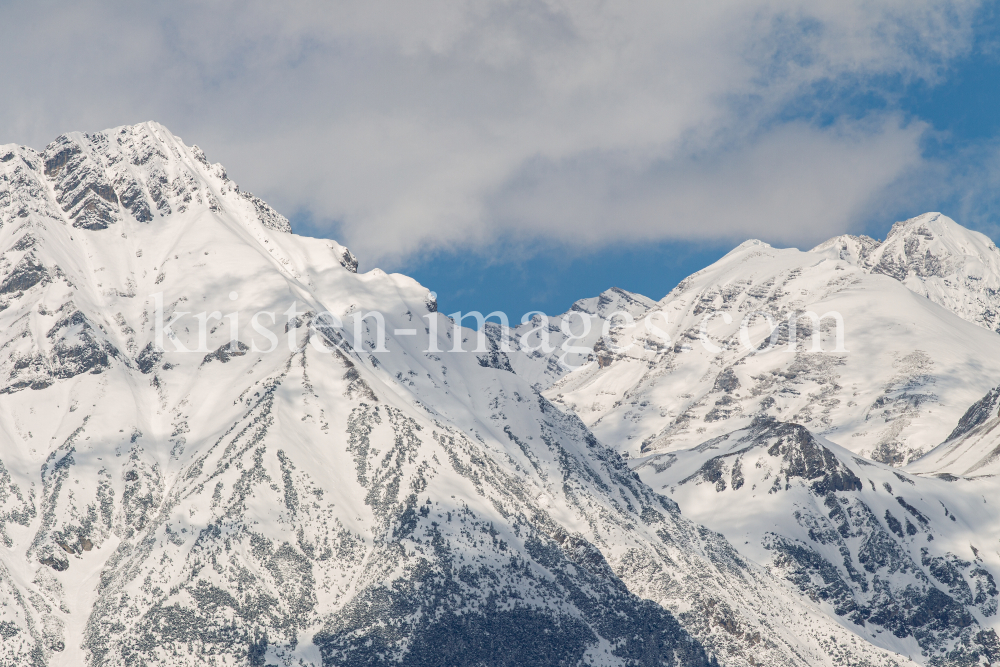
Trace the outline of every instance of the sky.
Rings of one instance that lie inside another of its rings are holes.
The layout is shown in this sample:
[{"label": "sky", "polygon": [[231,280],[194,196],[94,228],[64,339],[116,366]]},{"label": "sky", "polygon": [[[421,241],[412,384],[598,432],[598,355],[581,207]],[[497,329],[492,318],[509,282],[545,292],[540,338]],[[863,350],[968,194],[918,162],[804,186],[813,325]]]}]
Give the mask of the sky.
[{"label": "sky", "polygon": [[894,221],[937,210],[1000,241],[1000,115],[1000,18],[993,2],[909,0],[717,0],[713,2],[632,0],[441,0],[374,2],[59,2],[0,2],[0,92],[0,141],[42,148],[61,133],[156,120],[224,166],[232,179],[288,216],[296,233],[335,238],[355,251],[363,271],[376,267],[407,273],[437,292],[442,311],[562,312],[574,301],[616,286],[659,299],[681,280],[749,237],[805,249],[839,233],[867,233],[881,239]]}]

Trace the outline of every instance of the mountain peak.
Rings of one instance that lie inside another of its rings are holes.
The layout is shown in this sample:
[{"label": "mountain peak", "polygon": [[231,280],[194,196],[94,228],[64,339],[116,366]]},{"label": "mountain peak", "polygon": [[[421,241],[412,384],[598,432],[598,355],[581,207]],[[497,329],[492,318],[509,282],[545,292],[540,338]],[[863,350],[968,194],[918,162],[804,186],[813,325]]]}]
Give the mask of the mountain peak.
[{"label": "mountain peak", "polygon": [[884,242],[879,242],[866,236],[841,235],[814,247],[811,252],[824,254],[857,266],[870,273],[884,275],[898,280],[914,292],[924,296],[964,318],[994,331],[1000,330],[1000,251],[991,239],[980,233],[966,228],[941,213],[930,212],[893,224]]},{"label": "mountain peak", "polygon": [[903,221],[898,221],[894,223],[887,237],[888,238],[900,233],[909,228],[922,224],[937,224],[940,228],[949,224],[959,227],[961,226],[946,216],[944,216],[939,212],[927,212],[925,213]]},{"label": "mountain peak", "polygon": [[596,297],[585,298],[577,301],[571,306],[570,311],[583,312],[605,318],[617,312],[627,312],[633,316],[637,316],[655,305],[655,301],[645,296],[627,291],[617,287],[613,287],[606,290]]},{"label": "mountain peak", "polygon": [[26,192],[31,195],[24,201],[0,211],[0,223],[28,217],[33,213],[43,218],[59,220],[73,227],[93,232],[108,229],[127,220],[147,224],[176,213],[208,211],[218,213],[244,209],[264,227],[276,231],[291,232],[289,221],[253,194],[242,191],[228,178],[222,164],[210,164],[200,147],[186,145],[161,124],[150,121],[91,133],[73,132],[61,135],[40,152],[29,148],[9,145],[0,148],[0,167],[9,182],[20,186],[12,198],[21,199]]},{"label": "mountain peak", "polygon": [[768,249],[773,247],[769,244],[759,239],[748,239],[734,248],[730,253],[734,253],[752,248],[761,249]]},{"label": "mountain peak", "polygon": [[870,268],[870,259],[873,254],[880,246],[882,242],[865,235],[855,236],[857,235],[844,234],[830,239],[814,247],[810,252],[829,255],[833,258],[842,260],[854,265],[864,268]]}]

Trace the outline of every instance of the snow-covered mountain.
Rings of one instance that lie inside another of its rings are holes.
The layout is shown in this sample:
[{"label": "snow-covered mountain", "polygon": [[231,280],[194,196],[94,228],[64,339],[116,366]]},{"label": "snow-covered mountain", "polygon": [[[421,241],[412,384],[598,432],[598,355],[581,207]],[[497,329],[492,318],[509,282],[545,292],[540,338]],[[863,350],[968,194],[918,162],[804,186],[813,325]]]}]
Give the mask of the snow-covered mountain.
[{"label": "snow-covered mountain", "polygon": [[[478,345],[475,331],[455,330],[416,281],[376,270],[360,275],[350,251],[331,241],[294,236],[284,218],[230,181],[222,168],[154,122],[92,134],[65,134],[42,151],[0,145],[0,578],[0,665],[478,665],[483,664],[710,665],[904,665],[910,660],[865,640],[792,582],[743,556],[724,537],[690,520],[673,501],[650,488],[575,415],[560,410],[513,370],[521,365],[498,349],[452,354],[456,333],[466,350]],[[957,331],[976,345],[990,332],[971,326]],[[580,309],[606,318],[600,300]],[[940,362],[962,368],[962,355]],[[971,637],[956,631],[941,641]]]},{"label": "snow-covered mountain", "polygon": [[[615,354],[563,375],[544,392],[555,403],[579,415],[603,441],[632,456],[692,447],[703,441],[745,427],[760,414],[803,425],[854,452],[893,465],[906,464],[942,442],[954,426],[954,421],[1000,377],[1000,337],[912,290],[899,281],[823,251],[803,252],[749,240],[709,267],[689,277],[631,326],[613,329],[605,346]],[[838,320],[842,325],[842,341],[838,343]]]}]

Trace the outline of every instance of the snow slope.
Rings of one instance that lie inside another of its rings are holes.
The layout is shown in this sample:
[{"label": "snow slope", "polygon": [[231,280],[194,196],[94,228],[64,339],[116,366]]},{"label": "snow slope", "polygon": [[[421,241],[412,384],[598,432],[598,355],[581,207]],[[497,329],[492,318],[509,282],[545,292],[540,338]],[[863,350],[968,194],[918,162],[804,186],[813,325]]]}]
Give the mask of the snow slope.
[{"label": "snow slope", "polygon": [[970,478],[993,477],[1000,471],[1000,440],[998,408],[1000,401],[1000,388],[993,388],[969,408],[943,443],[909,465],[908,469],[919,474]]},{"label": "snow slope", "polygon": [[[475,331],[455,330],[416,281],[377,270],[358,275],[354,257],[335,242],[292,236],[284,218],[227,179],[224,169],[153,122],[91,134],[65,134],[41,152],[10,145],[0,147],[0,523],[0,665],[254,665],[501,664],[688,665],[899,665],[909,661],[861,640],[793,585],[740,556],[723,537],[687,519],[669,499],[652,491],[574,415],[563,413],[511,369],[503,350],[451,353],[456,332],[466,350],[478,344]],[[174,333],[156,341],[157,310]],[[379,335],[374,310],[384,315],[385,335]]]}]

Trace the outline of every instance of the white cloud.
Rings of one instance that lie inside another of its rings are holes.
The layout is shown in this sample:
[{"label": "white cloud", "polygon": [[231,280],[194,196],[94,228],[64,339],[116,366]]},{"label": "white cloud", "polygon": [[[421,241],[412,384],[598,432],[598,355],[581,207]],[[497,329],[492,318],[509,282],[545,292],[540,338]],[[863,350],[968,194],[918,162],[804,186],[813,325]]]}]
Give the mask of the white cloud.
[{"label": "white cloud", "polygon": [[786,123],[745,143],[703,156],[688,156],[638,165],[623,163],[613,155],[597,154],[559,164],[549,162],[532,165],[492,200],[491,218],[502,220],[506,226],[528,234],[532,220],[545,220],[548,226],[576,244],[598,244],[613,234],[616,240],[633,241],[658,240],[667,229],[674,239],[699,239],[709,235],[737,240],[763,234],[771,241],[809,246],[818,239],[842,233],[846,223],[864,217],[874,199],[921,161],[917,142],[924,128],[918,124],[903,127],[889,118],[877,124],[846,124],[821,130],[802,123]]},{"label": "white cloud", "polygon": [[0,80],[6,103],[0,109],[1,142],[16,141],[39,146],[64,131],[156,119],[225,164],[234,178],[284,211],[309,210],[317,221],[337,221],[339,235],[365,259],[389,261],[425,249],[484,243],[498,237],[543,238],[578,244],[600,244],[623,235],[631,240],[757,236],[804,243],[857,224],[874,198],[919,163],[922,126],[883,113],[824,126],[782,118],[814,85],[862,87],[882,74],[934,80],[949,61],[969,48],[974,3],[909,0],[637,2],[569,1],[334,3],[192,3],[7,3],[0,11],[0,39],[5,44]]}]

